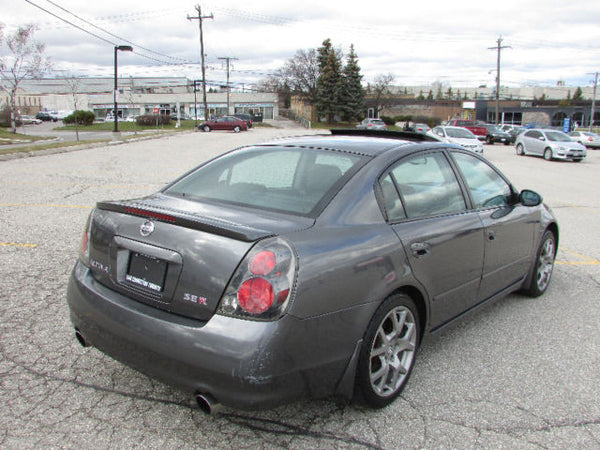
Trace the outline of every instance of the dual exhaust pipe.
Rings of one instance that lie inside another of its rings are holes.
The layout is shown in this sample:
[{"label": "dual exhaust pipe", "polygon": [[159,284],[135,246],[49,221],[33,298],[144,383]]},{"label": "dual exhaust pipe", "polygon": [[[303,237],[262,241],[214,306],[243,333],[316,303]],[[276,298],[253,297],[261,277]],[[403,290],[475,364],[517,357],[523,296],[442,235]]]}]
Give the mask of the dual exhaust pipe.
[{"label": "dual exhaust pipe", "polygon": [[[197,405],[199,409],[203,412],[208,415],[215,414],[221,410],[221,406],[212,395],[203,393],[199,393],[194,396]],[[91,345],[85,338],[83,334],[80,330],[76,328],[75,331],[75,336],[80,345],[84,347],[88,347]]]}]

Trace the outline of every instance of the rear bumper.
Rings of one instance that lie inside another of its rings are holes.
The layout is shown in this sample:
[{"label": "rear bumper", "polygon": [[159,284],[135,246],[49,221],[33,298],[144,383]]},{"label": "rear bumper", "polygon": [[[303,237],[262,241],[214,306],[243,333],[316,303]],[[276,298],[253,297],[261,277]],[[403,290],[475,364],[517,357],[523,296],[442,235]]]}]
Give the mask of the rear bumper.
[{"label": "rear bumper", "polygon": [[221,404],[244,409],[255,409],[269,407],[304,396],[321,397],[336,394],[353,352],[355,343],[350,342],[342,349],[327,349],[327,342],[306,342],[322,334],[319,330],[319,319],[301,320],[288,315],[275,322],[250,321],[215,315],[207,322],[184,318],[132,300],[97,283],[87,267],[78,262],[74,269],[68,285],[67,298],[72,323],[89,344],[117,360],[152,377],[191,393],[211,394]]}]

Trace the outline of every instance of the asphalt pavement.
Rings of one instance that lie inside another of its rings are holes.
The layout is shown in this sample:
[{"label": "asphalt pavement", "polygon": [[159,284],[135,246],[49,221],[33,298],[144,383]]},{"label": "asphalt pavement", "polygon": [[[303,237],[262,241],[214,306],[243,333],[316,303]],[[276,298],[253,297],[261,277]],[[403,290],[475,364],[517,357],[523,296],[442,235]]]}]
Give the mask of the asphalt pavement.
[{"label": "asphalt pavement", "polygon": [[561,240],[552,284],[545,295],[535,300],[514,294],[480,311],[439,334],[427,338],[420,349],[413,374],[401,397],[386,409],[373,410],[332,400],[304,400],[271,410],[250,412],[224,408],[218,415],[205,415],[182,393],[126,367],[91,348],[81,348],[74,336],[65,299],[66,284],[75,260],[87,216],[96,201],[142,196],[153,192],[177,176],[210,157],[247,143],[313,132],[295,128],[255,128],[247,132],[180,133],[150,140],[0,161],[0,379],[0,449],[59,448],[377,448],[571,448],[600,449],[600,209],[600,151],[591,151],[583,163],[548,162],[540,158],[516,156],[513,146],[485,146],[485,154],[521,188],[532,188],[542,194],[560,220]]}]

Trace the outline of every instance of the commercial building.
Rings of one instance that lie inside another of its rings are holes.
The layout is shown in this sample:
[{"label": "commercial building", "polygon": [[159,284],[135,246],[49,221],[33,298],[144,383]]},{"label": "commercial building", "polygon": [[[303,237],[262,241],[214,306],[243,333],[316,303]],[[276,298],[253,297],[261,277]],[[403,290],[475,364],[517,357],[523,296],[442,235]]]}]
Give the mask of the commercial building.
[{"label": "commercial building", "polygon": [[[74,110],[77,103],[77,109],[93,111],[97,118],[101,119],[112,113],[114,106],[114,78],[66,78],[64,79],[49,79],[23,80],[16,103],[22,114],[34,114],[41,110],[57,111]],[[119,77],[117,94],[118,104],[118,116],[123,117],[151,114],[171,114],[178,111],[185,116],[204,118],[203,94],[199,84],[195,93],[193,82],[186,78]],[[207,96],[208,115],[220,116],[237,113],[248,113],[266,120],[275,119],[279,114],[277,93],[241,92],[232,90],[229,94],[225,91],[216,92],[208,91]]]}]

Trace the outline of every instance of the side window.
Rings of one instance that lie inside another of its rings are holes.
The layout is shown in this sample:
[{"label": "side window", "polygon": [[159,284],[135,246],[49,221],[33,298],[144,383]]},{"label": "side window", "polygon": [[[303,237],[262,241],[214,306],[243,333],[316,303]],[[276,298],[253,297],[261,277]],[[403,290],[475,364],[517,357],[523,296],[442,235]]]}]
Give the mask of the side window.
[{"label": "side window", "polygon": [[402,160],[391,172],[393,179],[398,187],[408,218],[414,218],[460,212],[466,210],[465,201],[453,171],[443,153],[433,153]]},{"label": "side window", "polygon": [[543,135],[538,131],[534,130],[533,130],[526,133],[526,136],[532,138],[537,139]]},{"label": "side window", "polygon": [[480,159],[468,154],[457,152],[452,152],[453,156],[463,175],[472,195],[476,208],[504,206],[510,204],[511,194],[511,189],[508,183],[490,166]]},{"label": "side window", "polygon": [[393,221],[401,220],[406,218],[406,215],[396,188],[390,174],[382,179],[380,183],[382,195],[384,201],[384,205],[388,220]]}]

